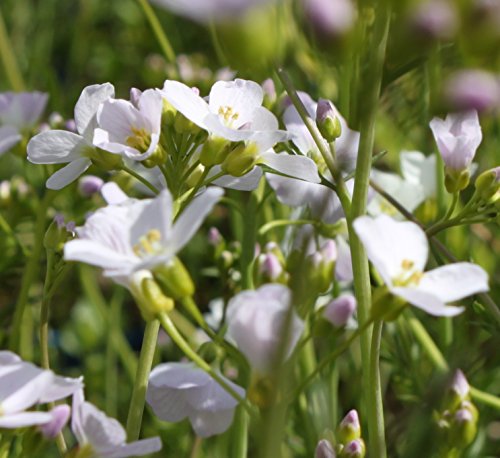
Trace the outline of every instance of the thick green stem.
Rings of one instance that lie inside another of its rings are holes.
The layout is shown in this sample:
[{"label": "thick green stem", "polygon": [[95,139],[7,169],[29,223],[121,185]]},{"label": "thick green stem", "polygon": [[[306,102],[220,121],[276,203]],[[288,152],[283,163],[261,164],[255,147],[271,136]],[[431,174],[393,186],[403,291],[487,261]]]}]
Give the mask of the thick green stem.
[{"label": "thick green stem", "polygon": [[382,391],[381,386],[379,360],[380,362],[380,349],[383,326],[383,320],[374,322],[371,344],[370,363],[370,379],[372,383],[371,388],[371,398],[375,400],[376,405],[374,411],[375,418],[369,421],[376,421],[376,428],[372,428],[376,431],[376,436],[370,436],[370,447],[372,455],[381,458],[385,458],[387,455],[386,449],[384,420]]},{"label": "thick green stem", "polygon": [[232,428],[232,434],[231,436],[233,440],[232,445],[231,457],[238,458],[247,458],[248,444],[248,428],[249,418],[247,413],[242,406],[239,406],[236,411],[234,420]]},{"label": "thick green stem", "polygon": [[259,236],[263,235],[267,232],[275,228],[279,227],[295,225],[304,225],[308,224],[312,225],[316,225],[318,221],[301,219],[299,220],[292,220],[286,219],[288,220],[274,220],[270,222],[263,225],[258,231]]},{"label": "thick green stem", "polygon": [[159,327],[159,321],[155,319],[147,322],[146,326],[134,384],[131,401],[130,402],[126,428],[128,440],[135,441],[139,439],[140,432],[146,396],[147,386],[157,342]]},{"label": "thick green stem", "polygon": [[1,11],[0,12],[0,55],[5,72],[6,75],[13,90],[17,91],[21,91],[25,90],[25,84],[17,63],[11,42],[8,35]]},{"label": "thick green stem", "polygon": [[40,260],[42,253],[47,210],[55,194],[53,191],[47,191],[43,199],[40,203],[37,213],[34,231],[34,243],[31,255],[26,265],[21,283],[21,287],[14,313],[12,329],[9,341],[9,348],[15,352],[19,352],[21,357],[25,357],[25,349],[20,346],[20,334],[25,310],[29,297],[30,288],[36,281],[40,268]]}]

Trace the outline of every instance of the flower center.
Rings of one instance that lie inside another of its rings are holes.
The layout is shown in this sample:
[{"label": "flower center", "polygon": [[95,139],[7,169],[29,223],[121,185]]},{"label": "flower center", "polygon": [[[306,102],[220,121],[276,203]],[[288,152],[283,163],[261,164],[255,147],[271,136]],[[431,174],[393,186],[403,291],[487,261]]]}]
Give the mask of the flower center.
[{"label": "flower center", "polygon": [[133,135],[128,136],[126,139],[126,144],[142,153],[147,151],[150,145],[151,141],[150,134],[143,128],[139,128],[131,127],[131,131]]},{"label": "flower center", "polygon": [[233,108],[229,106],[220,106],[218,110],[218,115],[222,117],[224,121],[225,124],[229,127],[231,127],[234,122],[239,118],[239,114],[233,111]]},{"label": "flower center", "polygon": [[138,243],[133,246],[133,250],[137,257],[143,258],[148,256],[154,253],[161,251],[161,243],[160,245],[161,237],[161,232],[157,229],[151,229],[144,235],[139,239]]},{"label": "flower center", "polygon": [[414,286],[418,285],[424,273],[414,268],[416,264],[412,261],[407,259],[403,259],[401,266],[401,273],[393,280],[394,286]]}]

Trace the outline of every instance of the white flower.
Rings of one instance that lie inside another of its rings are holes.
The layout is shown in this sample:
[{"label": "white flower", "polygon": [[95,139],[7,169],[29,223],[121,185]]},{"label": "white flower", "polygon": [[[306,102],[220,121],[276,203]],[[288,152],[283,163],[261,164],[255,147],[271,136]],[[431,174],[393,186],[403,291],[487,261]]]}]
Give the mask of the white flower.
[{"label": "white flower", "polygon": [[17,144],[22,139],[22,132],[33,128],[44,110],[48,99],[48,95],[40,92],[22,92],[20,93],[6,92],[0,94],[0,155],[7,151]]},{"label": "white flower", "polygon": [[127,444],[126,441],[126,432],[120,423],[116,420],[107,416],[92,404],[84,400],[83,390],[80,390],[73,395],[72,430],[77,439],[81,451],[84,451],[81,456],[87,456],[103,458],[122,458],[134,456],[141,456],[156,452],[160,450],[162,446],[160,439],[157,437],[137,441]]},{"label": "white flower", "polygon": [[[178,422],[188,417],[192,426],[198,436],[207,437],[222,433],[228,429],[232,422],[235,408],[238,402],[219,385],[211,376],[191,363],[164,363],[155,367],[150,374],[147,395],[147,401],[157,416],[162,420],[172,422]],[[243,398],[245,395],[245,390],[222,376],[225,382],[237,393]]]},{"label": "white flower", "polygon": [[354,222],[354,229],[364,245],[369,259],[377,269],[391,293],[399,297],[432,315],[441,316],[453,316],[462,312],[464,307],[448,306],[446,304],[474,294],[488,290],[488,275],[482,268],[474,264],[462,262],[448,265],[424,272],[428,256],[428,242],[424,231],[416,224],[412,222],[398,222],[385,215],[381,215],[376,218],[364,216],[357,218]]},{"label": "white flower", "polygon": [[445,120],[437,118],[433,118],[430,125],[440,153],[447,168],[454,171],[460,171],[468,169],[475,155],[477,149],[482,140],[482,133],[477,111],[472,109],[471,111],[449,114]]},{"label": "white flower", "polygon": [[94,130],[96,126],[96,112],[101,103],[114,96],[114,87],[108,83],[88,86],[83,90],[75,107],[74,117],[78,134],[61,130],[52,130],[41,133],[32,138],[28,145],[28,161],[37,164],[53,164],[70,163],[56,172],[48,179],[46,184],[49,189],[61,189],[75,180],[88,169],[92,162],[89,156],[90,152],[94,150],[93,141]]},{"label": "white flower", "polygon": [[150,157],[157,149],[160,137],[162,109],[162,98],[156,90],[149,89],[137,95],[137,107],[134,103],[124,100],[110,99],[101,104],[97,112],[98,127],[94,132],[93,142],[97,147],[116,154],[122,154],[132,159],[141,161]]},{"label": "white flower", "polygon": [[[291,291],[285,286],[278,284],[267,284],[254,291],[247,290],[239,293],[229,301],[227,310],[228,336],[234,340],[241,352],[245,355],[253,369],[262,374],[269,372],[277,362],[278,354],[285,334],[289,335],[285,347],[284,355],[285,360],[290,356],[299,339],[305,324],[291,308]],[[291,314],[289,330],[284,329],[288,314]]]},{"label": "white flower", "polygon": [[195,124],[213,136],[236,142],[242,141],[256,146],[258,158],[258,163],[264,164],[281,173],[316,183],[320,181],[315,165],[311,160],[305,157],[283,153],[277,155],[272,148],[276,143],[287,140],[289,136],[286,132],[279,130],[278,120],[269,110],[262,106],[264,95],[262,87],[258,84],[252,81],[237,79],[230,82],[220,81],[214,84],[210,92],[208,103],[187,86],[179,82],[166,80],[162,92],[163,97],[177,110]]},{"label": "white flower", "polygon": [[276,3],[277,0],[192,0],[188,1],[180,0],[153,0],[153,3],[166,8],[176,13],[202,23],[209,23],[212,21],[222,21],[243,16],[249,9],[270,4]]},{"label": "white flower", "polygon": [[64,256],[66,260],[79,261],[101,267],[106,275],[128,286],[131,279],[131,275],[169,262],[189,241],[223,193],[220,188],[212,187],[208,189],[192,201],[173,224],[172,217],[172,198],[167,188],[153,199],[131,200],[113,183],[108,183],[102,187],[102,192],[109,205],[98,210],[89,217],[83,227],[75,228],[79,238],[68,242],[64,246]]},{"label": "white flower", "polygon": [[404,180],[417,186],[421,186],[423,194],[425,199],[430,198],[434,198],[436,195],[437,180],[436,169],[436,155],[434,154],[427,156],[418,151],[402,151],[400,157],[401,170]]},{"label": "white flower", "polygon": [[17,428],[50,423],[53,419],[53,415],[49,412],[34,412],[25,410],[37,404],[52,402],[67,397],[82,388],[82,380],[56,376],[52,371],[39,368],[30,363],[22,361],[17,355],[8,351],[0,351],[0,428]]}]

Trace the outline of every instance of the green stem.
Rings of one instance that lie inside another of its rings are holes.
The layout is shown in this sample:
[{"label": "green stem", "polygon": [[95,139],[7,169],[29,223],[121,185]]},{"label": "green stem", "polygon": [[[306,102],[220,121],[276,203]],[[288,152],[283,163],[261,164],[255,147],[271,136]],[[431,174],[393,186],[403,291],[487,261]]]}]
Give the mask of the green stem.
[{"label": "green stem", "polygon": [[11,86],[14,90],[19,92],[25,90],[25,84],[17,63],[11,42],[8,35],[2,14],[0,9],[0,55],[5,72]]},{"label": "green stem", "polygon": [[224,379],[220,374],[213,370],[211,366],[207,363],[191,348],[178,331],[168,315],[165,313],[160,313],[158,316],[159,321],[164,329],[170,337],[185,355],[195,363],[199,368],[203,370],[219,383],[220,386],[242,405],[249,414],[253,414],[252,410],[245,399],[240,396]]},{"label": "green stem", "polygon": [[106,342],[106,366],[105,370],[106,390],[106,413],[112,417],[117,417],[117,407],[119,391],[119,385],[117,359],[117,353],[113,341],[113,335],[121,332],[120,318],[124,295],[124,290],[117,288],[111,299],[110,304],[109,313],[113,318],[109,324],[109,330]]},{"label": "green stem", "polygon": [[258,236],[262,236],[268,231],[278,227],[294,225],[304,225],[308,224],[312,225],[316,225],[318,221],[301,219],[297,220],[290,220],[275,220],[265,224],[258,230]]},{"label": "green stem", "polygon": [[121,168],[121,169],[136,179],[144,185],[149,189],[155,194],[159,194],[160,191],[146,179],[132,169],[124,165]]},{"label": "green stem", "polygon": [[126,428],[128,440],[135,441],[139,439],[146,395],[147,386],[157,342],[159,327],[159,321],[155,319],[147,322],[146,326],[134,384],[131,401],[130,402]]},{"label": "green stem", "polygon": [[21,287],[14,313],[12,329],[9,341],[9,347],[12,351],[18,352],[22,358],[25,353],[25,349],[21,348],[20,337],[22,323],[25,310],[29,297],[30,288],[36,281],[40,267],[40,259],[42,255],[47,210],[55,194],[53,191],[47,191],[39,205],[36,218],[34,230],[34,243],[31,256],[28,261],[25,268],[21,283]]},{"label": "green stem", "polygon": [[257,210],[260,200],[257,194],[258,189],[250,194],[248,203],[246,209],[246,215],[247,217],[243,225],[242,248],[240,260],[240,267],[242,278],[242,289],[251,289],[253,285],[253,281],[252,268],[255,250],[257,227]]},{"label": "green stem", "polygon": [[232,451],[231,457],[238,458],[247,458],[248,454],[248,428],[249,418],[246,412],[242,406],[239,406],[236,411],[234,420],[232,428],[232,433],[231,437],[233,438]]},{"label": "green stem", "polygon": [[369,419],[369,422],[375,421],[377,425],[374,429],[378,435],[370,437],[371,444],[370,449],[375,452],[378,458],[385,458],[387,455],[386,449],[384,420],[383,403],[379,364],[380,358],[380,350],[383,325],[383,321],[379,320],[374,323],[371,342],[370,365],[371,396],[376,402],[376,406],[374,410],[375,415],[375,419]]},{"label": "green stem", "polygon": [[145,14],[165,56],[169,62],[173,64],[175,69],[178,77],[178,72],[175,52],[174,51],[167,36],[164,31],[154,11],[149,4],[147,0],[138,0]]}]

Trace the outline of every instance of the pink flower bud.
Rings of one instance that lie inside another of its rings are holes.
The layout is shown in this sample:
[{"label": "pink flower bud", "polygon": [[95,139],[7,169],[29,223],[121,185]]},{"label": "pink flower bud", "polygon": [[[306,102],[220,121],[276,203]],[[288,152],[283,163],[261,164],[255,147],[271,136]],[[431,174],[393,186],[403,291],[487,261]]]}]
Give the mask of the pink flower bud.
[{"label": "pink flower bud", "polygon": [[347,294],[339,297],[330,302],[326,307],[323,316],[335,326],[340,327],[345,326],[353,315],[356,309],[357,305],[355,297],[349,294]]},{"label": "pink flower bud", "polygon": [[354,6],[351,0],[305,0],[304,5],[305,14],[307,18],[312,25],[317,35],[329,37],[336,37],[344,34],[352,28],[356,16]]},{"label": "pink flower bud", "polygon": [[54,407],[49,413],[52,417],[52,420],[48,423],[44,424],[40,426],[40,430],[44,437],[48,439],[54,439],[62,430],[68,421],[70,414],[71,410],[69,406],[65,404],[61,404]]},{"label": "pink flower bud", "polygon": [[336,456],[335,451],[334,451],[332,446],[328,440],[324,439],[318,442],[315,452],[315,458],[335,458]]},{"label": "pink flower bud", "polygon": [[80,194],[84,197],[90,197],[94,194],[100,191],[104,183],[102,179],[96,176],[90,175],[85,175],[79,179],[78,184],[78,190]]},{"label": "pink flower bud", "polygon": [[419,4],[411,19],[411,23],[416,31],[427,37],[434,39],[448,39],[452,38],[457,28],[457,14],[455,8],[447,0],[430,0]]},{"label": "pink flower bud", "polygon": [[260,264],[260,274],[270,281],[274,281],[283,273],[283,269],[277,257],[272,253],[267,253],[259,256]]},{"label": "pink flower bud", "polygon": [[470,389],[469,384],[465,376],[461,370],[457,369],[452,380],[450,388],[453,392],[457,394],[460,399],[463,400],[468,396]]},{"label": "pink flower bud", "polygon": [[208,236],[208,243],[213,246],[215,246],[219,245],[222,241],[222,237],[219,231],[216,227],[212,227],[209,229]]}]

